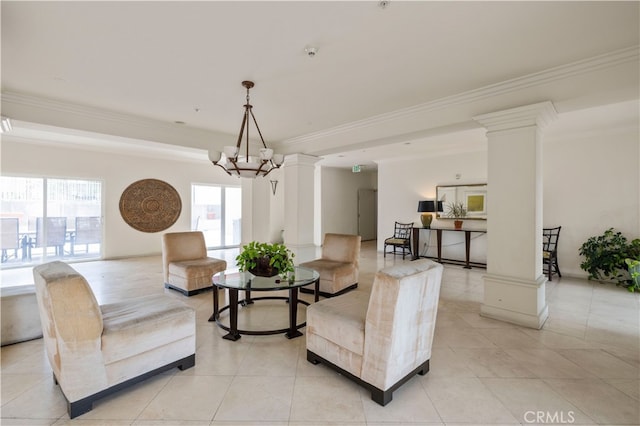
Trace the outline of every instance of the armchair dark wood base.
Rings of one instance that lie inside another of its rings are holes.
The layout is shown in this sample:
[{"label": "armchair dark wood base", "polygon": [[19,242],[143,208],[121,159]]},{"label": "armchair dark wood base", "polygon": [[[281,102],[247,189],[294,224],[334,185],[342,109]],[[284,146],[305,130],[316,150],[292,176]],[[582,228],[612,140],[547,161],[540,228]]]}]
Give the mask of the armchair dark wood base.
[{"label": "armchair dark wood base", "polygon": [[429,371],[429,360],[426,361],[386,390],[382,390],[362,380],[354,375],[321,357],[311,351],[307,350],[307,360],[313,364],[322,363],[365,388],[371,392],[371,399],[375,402],[382,406],[384,406],[391,402],[393,392],[417,374],[424,375]]},{"label": "armchair dark wood base", "polygon": [[165,288],[177,291],[188,297],[204,292],[213,290],[214,286],[204,287],[199,289],[193,290],[190,291],[179,288],[165,282],[164,286]]},{"label": "armchair dark wood base", "polygon": [[[132,385],[143,381],[153,376],[176,367],[183,370],[193,367],[195,364],[195,353],[186,357],[153,370],[133,378],[117,384],[111,387],[77,401],[71,402],[67,401],[67,410],[70,418],[72,419],[92,410],[94,401],[98,400]],[[54,383],[58,384],[57,378],[53,375]]]}]

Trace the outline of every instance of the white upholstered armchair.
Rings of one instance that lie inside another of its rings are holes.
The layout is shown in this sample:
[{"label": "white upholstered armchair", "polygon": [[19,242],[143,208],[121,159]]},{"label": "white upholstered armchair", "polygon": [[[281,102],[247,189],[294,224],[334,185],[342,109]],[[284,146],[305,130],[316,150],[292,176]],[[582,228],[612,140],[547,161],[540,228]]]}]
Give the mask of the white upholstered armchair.
[{"label": "white upholstered armchair", "polygon": [[443,266],[430,260],[419,260],[384,269],[376,273],[371,293],[359,290],[310,305],[307,309],[307,325],[306,330],[307,360],[315,364],[320,362],[333,368],[371,391],[372,399],[380,405],[385,405],[392,400],[392,392],[416,374],[425,375],[428,371],[435,325]]},{"label": "white upholstered armchair", "polygon": [[163,271],[165,287],[179,291],[188,297],[213,287],[212,277],[217,273],[226,270],[227,264],[225,260],[208,257],[205,243],[204,234],[200,231],[189,231],[185,232],[164,233],[162,237],[162,249]]},{"label": "white upholstered armchair", "polygon": [[299,265],[319,271],[320,277],[320,294],[326,297],[338,295],[357,287],[359,272],[359,261],[361,242],[361,237],[357,235],[328,233],[324,236],[321,258],[299,264]]},{"label": "white upholstered armchair", "polygon": [[34,267],[33,271],[36,289],[36,293],[45,346],[55,381],[60,387],[66,399],[69,416],[73,418],[91,410],[94,401],[163,371],[176,367],[183,369],[192,367],[195,363],[195,310],[168,296],[162,294],[128,299],[122,302],[99,305],[85,278],[65,263],[57,261]]}]

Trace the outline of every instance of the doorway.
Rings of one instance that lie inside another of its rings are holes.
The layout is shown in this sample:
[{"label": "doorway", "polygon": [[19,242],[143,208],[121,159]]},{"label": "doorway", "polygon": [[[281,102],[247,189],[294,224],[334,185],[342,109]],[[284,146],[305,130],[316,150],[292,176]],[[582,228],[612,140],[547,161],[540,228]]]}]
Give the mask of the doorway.
[{"label": "doorway", "polygon": [[358,233],[363,241],[375,240],[377,237],[377,190],[371,189],[358,189]]}]

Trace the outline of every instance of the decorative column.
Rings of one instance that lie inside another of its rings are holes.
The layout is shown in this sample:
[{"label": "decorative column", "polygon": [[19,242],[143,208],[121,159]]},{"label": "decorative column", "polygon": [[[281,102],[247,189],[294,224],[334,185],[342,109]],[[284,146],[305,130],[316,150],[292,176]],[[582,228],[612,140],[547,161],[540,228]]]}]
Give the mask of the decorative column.
[{"label": "decorative column", "polygon": [[295,252],[305,248],[315,248],[314,243],[314,180],[315,162],[320,161],[318,157],[302,154],[292,154],[285,157],[284,169],[284,243]]},{"label": "decorative column", "polygon": [[542,270],[542,149],[541,145],[542,129],[556,117],[556,111],[551,101],[476,116],[474,119],[487,128],[488,147],[487,254],[487,273],[484,278],[484,300],[480,315],[533,328],[540,329],[549,315],[545,297],[545,285],[547,280]]}]

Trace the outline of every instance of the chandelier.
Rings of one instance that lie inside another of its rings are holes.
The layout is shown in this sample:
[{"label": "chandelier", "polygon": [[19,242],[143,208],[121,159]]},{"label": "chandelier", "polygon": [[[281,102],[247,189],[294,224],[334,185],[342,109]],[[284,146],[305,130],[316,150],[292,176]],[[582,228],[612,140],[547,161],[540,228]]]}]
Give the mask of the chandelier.
[{"label": "chandelier", "polygon": [[[260,130],[252,110],[252,106],[250,103],[249,91],[255,84],[251,81],[243,81],[241,85],[247,89],[246,101],[244,115],[236,146],[224,146],[223,150],[226,161],[221,161],[223,157],[223,153],[219,151],[209,150],[208,154],[210,160],[213,164],[222,168],[229,175],[234,176],[252,178],[259,176],[265,176],[275,169],[281,166],[284,160],[284,155],[280,154],[274,154],[273,149],[267,148]],[[249,120],[250,116],[255,126],[258,134],[262,143],[263,147],[259,149],[258,155],[251,155],[249,145]],[[241,150],[244,132],[247,150]]]}]

